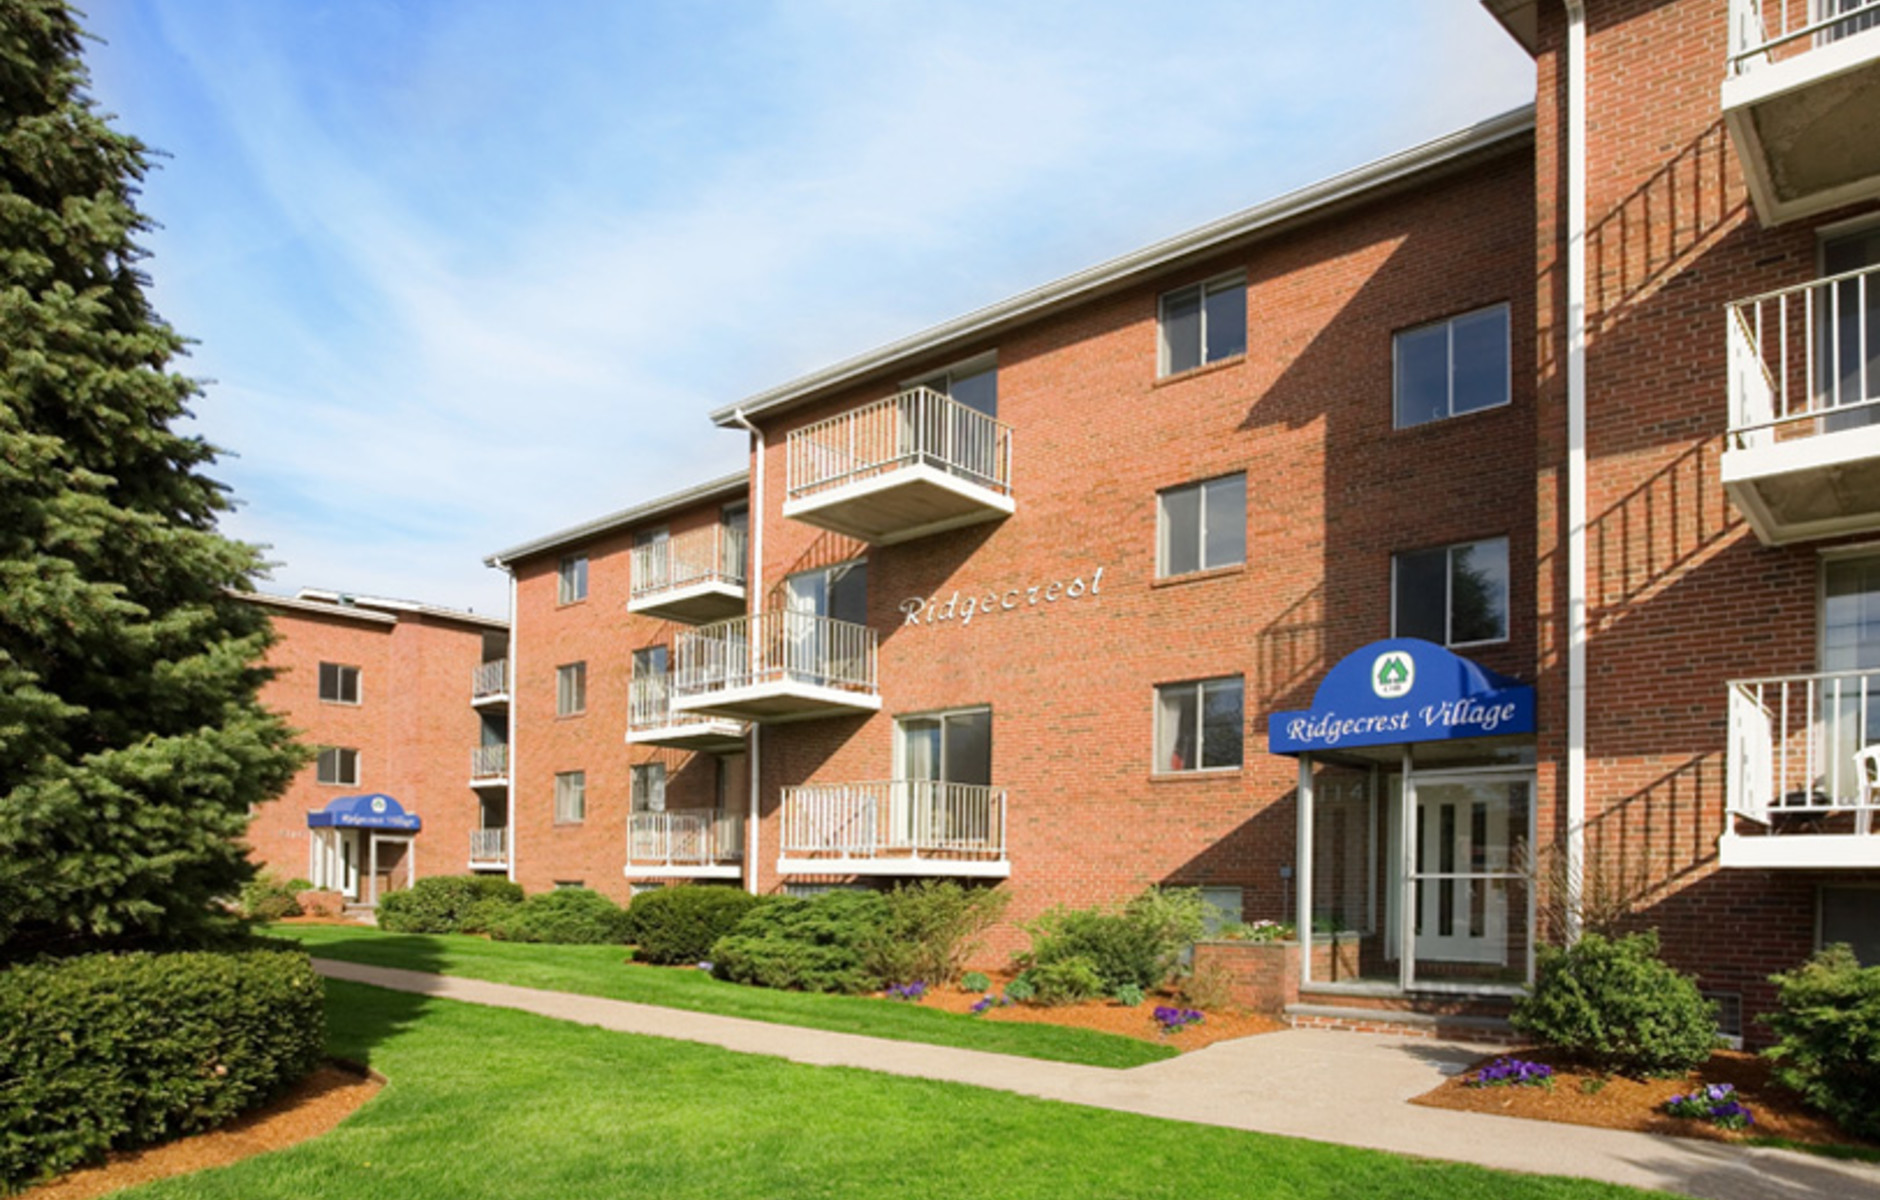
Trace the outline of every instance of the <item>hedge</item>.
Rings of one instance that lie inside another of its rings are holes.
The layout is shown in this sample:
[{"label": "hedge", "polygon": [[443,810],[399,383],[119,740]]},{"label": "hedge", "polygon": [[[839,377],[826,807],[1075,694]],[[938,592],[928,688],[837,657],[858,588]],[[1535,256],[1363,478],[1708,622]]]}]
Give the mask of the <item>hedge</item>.
[{"label": "hedge", "polygon": [[637,945],[636,960],[667,965],[695,963],[709,959],[714,943],[733,929],[748,911],[762,903],[760,898],[733,887],[690,885],[653,890],[634,898],[628,909],[628,939]]},{"label": "hedge", "polygon": [[890,915],[889,902],[881,893],[837,890],[809,899],[778,897],[748,912],[733,931],[716,942],[711,954],[716,977],[730,981],[783,989],[860,994],[882,987],[884,981],[869,967],[865,948],[871,933],[886,926]]},{"label": "hedge", "polygon": [[489,921],[489,933],[495,940],[532,943],[583,944],[624,943],[627,939],[627,912],[599,892],[583,888],[564,888],[534,895]]},{"label": "hedge", "polygon": [[255,950],[247,952],[99,955],[0,971],[0,1191],[11,1190],[101,1158],[108,1150],[134,1148],[211,1128],[276,1095],[316,1067],[324,1045],[324,990],[304,951]]},{"label": "hedge", "polygon": [[434,876],[417,880],[411,888],[390,892],[380,900],[377,916],[379,928],[392,932],[423,933],[484,932],[492,907],[502,904],[516,905],[523,900],[523,889],[504,877],[493,876]]},{"label": "hedge", "polygon": [[1778,988],[1779,1011],[1764,1018],[1780,1039],[1769,1055],[1776,1061],[1776,1078],[1802,1095],[1814,1107],[1834,1118],[1846,1132],[1871,1140],[1880,1138],[1880,966],[1862,968],[1849,947],[1836,943],[1794,971],[1772,977]]}]

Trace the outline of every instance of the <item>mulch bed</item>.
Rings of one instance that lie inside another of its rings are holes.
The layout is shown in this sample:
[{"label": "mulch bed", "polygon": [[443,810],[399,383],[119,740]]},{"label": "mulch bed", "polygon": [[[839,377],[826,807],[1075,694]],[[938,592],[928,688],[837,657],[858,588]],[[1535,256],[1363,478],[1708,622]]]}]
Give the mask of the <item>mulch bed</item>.
[{"label": "mulch bed", "polygon": [[[1141,1004],[1130,1007],[1108,999],[1054,1007],[1022,1004],[991,1008],[976,1019],[988,1021],[1055,1024],[1164,1043],[1186,1053],[1216,1042],[1268,1033],[1288,1028],[1282,1020],[1250,1012],[1227,1008],[1207,1012],[1201,1022],[1164,1035],[1152,1016],[1156,1006],[1180,1004],[1168,996],[1152,996]],[[948,1012],[965,1013],[986,994],[950,986],[930,990],[920,1004]],[[990,974],[994,992],[1001,994],[1010,974]]]}]

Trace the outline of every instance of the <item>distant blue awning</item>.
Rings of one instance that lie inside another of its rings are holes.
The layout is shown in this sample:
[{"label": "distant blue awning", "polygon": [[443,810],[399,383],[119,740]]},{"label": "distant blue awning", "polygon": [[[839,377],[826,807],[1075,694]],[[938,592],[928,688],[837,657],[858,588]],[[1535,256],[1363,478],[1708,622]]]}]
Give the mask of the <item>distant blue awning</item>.
[{"label": "distant blue awning", "polygon": [[341,797],[331,802],[322,810],[308,812],[308,828],[340,827],[345,828],[387,829],[415,832],[421,829],[421,820],[416,814],[408,814],[396,799],[386,794],[375,793]]},{"label": "distant blue awning", "polygon": [[1438,645],[1417,639],[1389,639],[1371,644],[1345,657],[1324,676],[1309,710],[1273,713],[1269,717],[1269,752],[1295,754],[1346,748],[1528,734],[1535,730],[1535,696],[1533,687],[1488,670]]}]

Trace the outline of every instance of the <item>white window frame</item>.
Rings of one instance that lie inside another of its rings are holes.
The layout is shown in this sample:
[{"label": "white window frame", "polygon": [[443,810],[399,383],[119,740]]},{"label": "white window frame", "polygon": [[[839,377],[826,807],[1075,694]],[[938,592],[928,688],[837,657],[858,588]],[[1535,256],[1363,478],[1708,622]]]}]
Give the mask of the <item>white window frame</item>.
[{"label": "white window frame", "polygon": [[[630,773],[629,812],[634,813],[662,813],[667,811],[667,790],[669,782],[669,776],[665,762],[654,761],[631,765]],[[649,781],[657,779],[656,791],[658,806],[642,805],[643,799],[650,800],[651,796],[643,796],[643,791],[652,787]]]},{"label": "white window frame", "polygon": [[554,802],[553,823],[557,825],[569,825],[585,823],[585,770],[556,772],[554,779]]},{"label": "white window frame", "polygon": [[[316,761],[315,783],[324,786],[357,787],[362,774],[360,753],[356,748],[332,746],[324,746],[319,749]],[[332,778],[327,777],[328,755],[334,756],[330,760],[333,765]],[[346,777],[343,767],[350,760],[352,769],[350,778]]]},{"label": "white window frame", "polygon": [[[1249,332],[1243,328],[1242,348],[1239,352],[1212,359],[1207,357],[1207,300],[1211,295],[1233,288],[1246,289],[1247,279],[1245,271],[1235,271],[1166,291],[1157,296],[1157,344],[1158,348],[1157,371],[1158,379],[1197,370],[1217,362],[1223,362],[1245,356]],[[1171,354],[1167,332],[1166,309],[1170,299],[1190,292],[1197,292],[1200,303],[1198,362],[1193,366],[1176,371],[1171,369]],[[1247,307],[1243,298],[1243,313]]]},{"label": "white window frame", "polygon": [[[1393,428],[1401,430],[1434,425],[1460,417],[1507,407],[1512,403],[1512,317],[1510,304],[1504,301],[1449,315],[1444,318],[1395,331],[1392,336],[1392,384]],[[1497,310],[1501,313],[1503,328],[1503,364],[1505,368],[1499,402],[1459,412],[1455,409],[1455,381],[1456,373],[1454,330],[1456,323]],[[1402,405],[1401,348],[1405,337],[1444,327],[1447,332],[1446,343],[1448,347],[1445,412],[1430,419],[1404,423]]]},{"label": "white window frame", "polygon": [[[1504,644],[1510,641],[1512,630],[1514,569],[1507,535],[1500,535],[1392,553],[1391,561],[1391,629],[1393,637],[1410,635],[1399,633],[1398,599],[1399,595],[1398,580],[1401,558],[1408,555],[1444,552],[1446,564],[1444,579],[1444,639],[1441,644],[1450,649]],[[1502,615],[1502,634],[1498,637],[1462,642],[1453,640],[1454,609],[1453,605],[1454,551],[1497,542],[1503,544],[1503,556],[1508,568],[1507,589]]]},{"label": "white window frame", "polygon": [[993,709],[991,704],[977,704],[901,714],[894,717],[893,760],[889,778],[899,780],[908,778],[906,771],[906,736],[905,723],[912,721],[935,721],[940,723],[941,747],[935,769],[941,772],[933,778],[942,782],[960,782],[947,779],[945,773],[946,755],[946,718],[984,714],[988,716],[988,780],[992,776]]},{"label": "white window frame", "polygon": [[[321,661],[317,670],[317,691],[320,702],[350,706],[359,706],[363,701],[361,668],[355,665]],[[326,674],[330,667],[335,673],[335,681],[338,695],[328,696],[326,688]],[[348,676],[351,681],[352,700],[344,698]]]},{"label": "white window frame", "polygon": [[[1156,684],[1153,691],[1152,708],[1152,775],[1179,778],[1212,773],[1229,773],[1242,771],[1246,760],[1247,716],[1247,698],[1245,676],[1240,673]],[[1239,753],[1238,760],[1230,764],[1209,764],[1203,761],[1205,746],[1206,688],[1228,682],[1238,684],[1240,691],[1240,712],[1236,721]],[[1164,697],[1181,689],[1194,689],[1196,704],[1196,764],[1177,769],[1169,767],[1162,753],[1164,742]]]},{"label": "white window frame", "polygon": [[556,669],[556,714],[558,718],[584,715],[586,711],[586,661],[576,662],[559,665]]},{"label": "white window frame", "polygon": [[[1192,483],[1164,489],[1157,493],[1157,523],[1156,578],[1174,578],[1237,566],[1244,566],[1247,560],[1247,534],[1246,475],[1245,471],[1228,473]],[[1206,559],[1209,524],[1209,510],[1208,499],[1210,486],[1238,478],[1242,484],[1239,520],[1242,530],[1242,555],[1232,562],[1210,563]],[[1193,491],[1199,493],[1201,498],[1196,534],[1198,566],[1190,571],[1171,573],[1168,564],[1172,530],[1167,510],[1169,497]]]},{"label": "white window frame", "polygon": [[586,600],[589,593],[589,557],[585,552],[561,557],[558,566],[558,605],[568,605]]}]

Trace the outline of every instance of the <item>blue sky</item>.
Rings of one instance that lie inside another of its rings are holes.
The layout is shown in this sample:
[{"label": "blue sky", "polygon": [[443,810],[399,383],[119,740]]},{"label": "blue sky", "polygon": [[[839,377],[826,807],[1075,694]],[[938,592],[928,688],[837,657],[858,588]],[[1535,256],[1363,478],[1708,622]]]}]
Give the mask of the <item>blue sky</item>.
[{"label": "blue sky", "polygon": [[704,420],[708,409],[1532,99],[1532,63],[1473,0],[1374,0],[1341,4],[835,0],[611,0],[89,0],[93,94],[119,125],[165,155],[144,189],[154,302],[197,345],[183,369],[208,381],[193,428],[227,452],[213,471],[241,501],[226,530],[270,547],[276,592],[316,585],[505,612],[505,577],[481,565],[486,553],[743,466],[745,440]]}]

